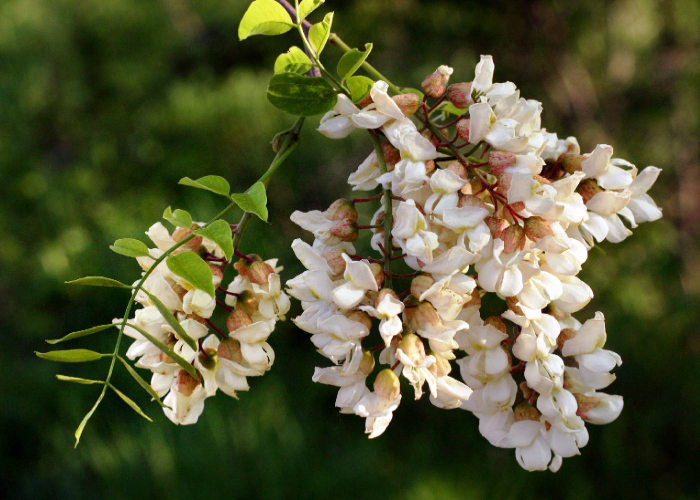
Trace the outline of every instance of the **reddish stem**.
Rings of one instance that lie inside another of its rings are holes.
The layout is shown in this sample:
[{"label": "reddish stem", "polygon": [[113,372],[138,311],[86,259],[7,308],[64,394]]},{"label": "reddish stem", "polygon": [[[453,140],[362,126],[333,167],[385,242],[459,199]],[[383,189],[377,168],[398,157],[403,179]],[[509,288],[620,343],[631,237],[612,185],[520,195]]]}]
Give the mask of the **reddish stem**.
[{"label": "reddish stem", "polygon": [[219,287],[218,285],[217,290],[223,292],[224,294],[236,297],[239,297],[240,295],[239,293],[231,292],[227,290],[220,286]]},{"label": "reddish stem", "polygon": [[224,339],[225,339],[229,338],[209,319],[205,319],[205,321],[209,327],[210,327]]},{"label": "reddish stem", "polygon": [[377,200],[383,196],[383,192],[381,192],[376,195],[368,198],[355,198],[350,200],[354,203],[358,203],[369,202]]},{"label": "reddish stem", "polygon": [[225,310],[229,312],[229,313],[233,312],[233,309],[228,306],[222,301],[218,299],[216,299],[216,303]]},{"label": "reddish stem", "polygon": [[250,263],[254,262],[254,259],[253,259],[247,255],[240,251],[236,248],[234,251],[234,254],[238,257],[243,259]]}]

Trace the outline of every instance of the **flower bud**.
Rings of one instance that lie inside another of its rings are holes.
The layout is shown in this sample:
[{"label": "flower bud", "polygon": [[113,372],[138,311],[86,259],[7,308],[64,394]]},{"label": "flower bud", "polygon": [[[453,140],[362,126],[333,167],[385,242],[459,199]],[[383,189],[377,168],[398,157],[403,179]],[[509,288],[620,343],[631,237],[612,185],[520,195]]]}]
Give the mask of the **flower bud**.
[{"label": "flower bud", "polygon": [[513,224],[505,229],[501,234],[500,237],[504,242],[504,253],[511,253],[517,250],[523,250],[526,240],[524,228],[517,224]]},{"label": "flower bud", "polygon": [[[172,233],[172,237],[175,242],[179,242],[188,237],[194,232],[192,231],[200,229],[197,224],[193,224],[190,229],[179,227]],[[200,236],[195,236],[190,240],[179,248],[182,250],[197,251],[201,246],[204,239]]]},{"label": "flower bud", "polygon": [[176,283],[174,283],[171,287],[173,291],[177,294],[180,299],[182,300],[188,291],[187,289]]},{"label": "flower bud", "polygon": [[388,400],[396,400],[400,395],[400,382],[398,377],[390,368],[386,368],[380,372],[375,379],[374,384],[374,392],[381,397]]},{"label": "flower bud", "polygon": [[447,90],[448,98],[453,105],[458,108],[461,109],[467,108],[471,102],[471,98],[472,82],[459,82],[449,86]]},{"label": "flower bud", "polygon": [[399,300],[399,298],[395,291],[389,288],[384,288],[380,290],[379,291],[376,298],[374,302],[374,306],[375,308],[379,307],[379,304],[385,299],[387,295],[391,295],[393,297],[397,300]]},{"label": "flower bud", "polygon": [[345,252],[339,248],[334,248],[323,253],[322,252],[322,256],[329,266],[333,275],[336,276],[344,273],[346,268],[346,260],[342,257]]},{"label": "flower bud", "polygon": [[568,173],[573,173],[582,169],[581,166],[582,161],[586,159],[588,155],[584,155],[572,153],[564,154],[561,160],[563,167]]},{"label": "flower bud", "polygon": [[345,313],[345,317],[353,321],[358,322],[362,324],[366,327],[368,331],[372,329],[372,321],[370,316],[366,312],[359,310],[353,310]]},{"label": "flower bud", "polygon": [[385,162],[388,167],[393,166],[401,160],[400,152],[389,142],[383,142],[382,145],[382,150]]},{"label": "flower bud", "polygon": [[570,328],[566,328],[561,330],[557,338],[557,345],[560,351],[561,349],[562,351],[564,343],[568,340],[572,338],[577,335],[577,330]]},{"label": "flower bud", "polygon": [[449,361],[443,357],[432,351],[428,354],[434,355],[436,362],[428,367],[428,369],[432,374],[438,378],[446,376],[450,373],[452,368]]},{"label": "flower bud", "polygon": [[407,93],[394,96],[392,98],[399,108],[404,115],[408,117],[414,114],[420,108],[421,104],[421,99],[417,94],[413,93]]},{"label": "flower bud", "polygon": [[374,356],[371,352],[367,350],[363,350],[363,356],[358,369],[360,372],[367,376],[374,370],[375,365],[375,361]]},{"label": "flower bud", "polygon": [[466,168],[458,161],[450,161],[446,167],[446,170],[450,171],[456,174],[462,179],[466,180],[468,177],[468,172]]},{"label": "flower bud", "polygon": [[385,276],[383,268],[381,264],[377,263],[371,263],[369,267],[377,284],[378,287],[381,287],[384,282]]},{"label": "flower bud", "polygon": [[495,175],[500,175],[504,173],[505,169],[515,164],[517,162],[515,153],[500,151],[489,152],[488,159],[490,172]]},{"label": "flower bud", "polygon": [[434,172],[436,168],[435,161],[431,159],[432,160],[426,160],[425,163],[426,171],[426,175],[431,176],[433,172]]},{"label": "flower bud", "polygon": [[594,179],[585,179],[579,184],[577,191],[582,197],[585,204],[591,199],[597,194],[604,191],[597,183]]},{"label": "flower bud", "polygon": [[588,396],[584,394],[578,393],[573,393],[574,396],[577,402],[578,406],[576,414],[581,417],[585,419],[585,413],[596,407],[600,404],[601,400],[600,398],[593,396]]},{"label": "flower bud", "polygon": [[418,363],[424,359],[426,354],[424,345],[422,340],[416,334],[406,334],[399,343],[399,347],[413,362]]},{"label": "flower bud", "polygon": [[547,220],[544,219],[538,216],[532,216],[524,220],[524,230],[526,235],[531,241],[536,242],[547,236],[551,236],[554,234]]},{"label": "flower bud", "polygon": [[495,189],[495,191],[507,198],[508,192],[512,182],[512,174],[508,173],[502,173],[498,178],[498,183]]},{"label": "flower bud", "polygon": [[516,422],[527,420],[539,421],[541,415],[539,411],[532,405],[528,403],[522,403],[514,408],[514,418]]},{"label": "flower bud", "polygon": [[358,212],[353,202],[349,200],[341,198],[333,202],[326,211],[325,215],[330,220],[337,221],[345,219],[355,221],[359,218]]},{"label": "flower bud", "polygon": [[209,348],[200,353],[198,357],[199,361],[204,368],[208,370],[212,370],[216,367],[218,362],[217,355],[217,350]]},{"label": "flower bud", "polygon": [[482,200],[476,196],[469,194],[464,195],[459,195],[458,208],[467,207],[474,207],[478,208],[487,209],[486,205],[483,200]]},{"label": "flower bud", "polygon": [[220,266],[209,263],[209,267],[212,273],[213,279],[213,283],[216,285],[220,284],[223,278],[223,271]]},{"label": "flower bud", "polygon": [[232,338],[228,338],[220,343],[217,351],[218,357],[232,361],[240,364],[243,360],[240,344],[238,340]]},{"label": "flower bud", "polygon": [[336,237],[341,241],[348,242],[352,242],[357,240],[359,235],[357,224],[353,219],[343,219],[338,221],[329,229],[329,233]]},{"label": "flower bud", "polygon": [[508,221],[502,218],[495,216],[487,216],[484,220],[490,230],[491,234],[494,239],[500,238],[503,232],[509,225]]},{"label": "flower bud", "polygon": [[200,383],[198,379],[193,377],[187,372],[184,370],[179,370],[177,377],[177,391],[186,397],[189,397]]},{"label": "flower bud", "polygon": [[522,310],[518,305],[519,300],[515,297],[513,296],[511,297],[507,297],[506,300],[507,307],[513,312],[518,315],[519,315],[523,316],[524,314]]},{"label": "flower bud", "polygon": [[422,83],[422,88],[425,94],[430,97],[437,98],[441,97],[445,92],[448,84],[449,78],[453,71],[453,69],[442,64],[436,71],[425,78]]},{"label": "flower bud", "polygon": [[254,261],[248,269],[247,274],[248,279],[252,282],[262,286],[268,284],[268,279],[270,275],[274,273],[274,269],[268,264],[264,262],[260,261]]},{"label": "flower bud", "polygon": [[426,330],[431,326],[437,326],[442,322],[437,311],[430,302],[425,301],[420,303],[414,308],[412,308],[414,312],[412,318],[415,326],[415,330]]},{"label": "flower bud", "polygon": [[460,119],[456,125],[457,135],[468,144],[470,141],[470,135],[469,131],[470,127],[470,119]]},{"label": "flower bud", "polygon": [[507,333],[507,329],[505,324],[500,318],[496,316],[492,316],[484,320],[484,326],[491,326],[495,328],[503,333]]},{"label": "flower bud", "polygon": [[361,108],[367,107],[368,106],[373,103],[373,100],[369,91],[364,97],[357,102],[357,105]]},{"label": "flower bud", "polygon": [[528,386],[526,381],[524,381],[519,384],[519,387],[522,392],[523,396],[526,400],[529,399],[532,393],[532,389]]},{"label": "flower bud", "polygon": [[252,291],[246,290],[239,294],[236,301],[236,308],[239,308],[246,312],[248,315],[252,315],[258,310],[259,304],[259,299]]},{"label": "flower bud", "polygon": [[410,293],[416,300],[420,300],[420,296],[434,284],[435,282],[434,278],[428,274],[420,274],[412,279],[410,287]]},{"label": "flower bud", "polygon": [[226,322],[228,331],[233,332],[240,328],[248,326],[253,323],[251,318],[249,314],[244,310],[242,308],[236,307],[229,315]]}]

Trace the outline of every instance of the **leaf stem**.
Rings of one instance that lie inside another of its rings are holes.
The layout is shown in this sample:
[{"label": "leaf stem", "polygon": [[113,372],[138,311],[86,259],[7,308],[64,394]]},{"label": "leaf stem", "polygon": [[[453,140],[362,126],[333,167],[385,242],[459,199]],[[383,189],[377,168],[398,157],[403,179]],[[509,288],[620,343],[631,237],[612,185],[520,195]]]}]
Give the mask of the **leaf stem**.
[{"label": "leaf stem", "polygon": [[[383,191],[384,221],[384,248],[392,249],[392,238],[391,233],[393,225],[392,200],[392,192],[390,188]],[[387,172],[387,168],[381,143],[378,136],[370,131],[370,136],[372,140],[380,171],[383,174]],[[384,285],[388,288],[392,288],[391,256],[385,253],[384,258],[384,269],[386,284]]]}]

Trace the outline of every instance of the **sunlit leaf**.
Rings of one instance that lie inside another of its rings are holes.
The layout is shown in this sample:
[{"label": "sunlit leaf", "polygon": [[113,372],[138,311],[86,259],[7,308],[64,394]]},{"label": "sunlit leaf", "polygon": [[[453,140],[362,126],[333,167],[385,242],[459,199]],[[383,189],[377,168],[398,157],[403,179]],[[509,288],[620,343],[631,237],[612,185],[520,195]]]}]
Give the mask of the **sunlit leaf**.
[{"label": "sunlit leaf", "polygon": [[254,35],[278,35],[289,31],[294,25],[288,12],[280,4],[273,0],[255,0],[248,8],[240,22],[238,32],[239,40],[243,40]]},{"label": "sunlit leaf", "polygon": [[368,57],[373,47],[373,43],[367,43],[365,46],[365,51],[363,52],[355,48],[344,54],[339,61],[337,67],[337,72],[341,79],[342,83],[356,72]]},{"label": "sunlit leaf", "polygon": [[117,359],[122,363],[129,373],[146,392],[162,407],[171,408],[164,404],[157,393],[150,384],[141,377],[138,373],[125,359],[120,356],[117,356]]},{"label": "sunlit leaf", "polygon": [[[175,316],[171,312],[158,298],[143,288],[144,292],[148,295],[149,299],[156,307],[162,316],[175,332],[177,336],[186,342],[192,349],[197,350],[197,346],[194,340],[186,332]],[[145,336],[147,335],[140,329],[132,325],[129,325],[136,329]],[[148,339],[155,344],[151,338]]]},{"label": "sunlit leaf", "polygon": [[136,403],[123,393],[116,388],[116,387],[109,383],[109,387],[125,402],[137,413],[144,418],[150,422],[153,420],[145,414]]},{"label": "sunlit leaf", "polygon": [[274,70],[276,74],[287,72],[300,73],[306,73],[313,65],[312,61],[309,58],[299,47],[293,46],[287,52],[279,55],[275,61]]},{"label": "sunlit leaf", "polygon": [[185,177],[180,180],[179,184],[196,188],[210,191],[217,194],[228,197],[230,190],[230,186],[227,180],[222,177],[214,175],[208,175],[195,180],[190,179],[189,177]]},{"label": "sunlit leaf", "polygon": [[119,254],[130,257],[134,257],[149,256],[149,250],[145,243],[132,238],[123,238],[115,241],[109,248],[113,251]]},{"label": "sunlit leaf", "polygon": [[354,103],[358,102],[368,94],[374,84],[374,81],[367,77],[359,75],[348,78],[346,83],[351,95],[351,98]]},{"label": "sunlit leaf", "polygon": [[289,72],[274,75],[270,80],[267,91],[267,98],[274,106],[281,110],[296,116],[311,116],[323,113],[333,108],[337,100],[336,92],[331,85],[321,78],[316,78]]},{"label": "sunlit leaf", "polygon": [[299,4],[298,10],[297,10],[300,22],[302,21],[312,12],[325,2],[325,0],[302,0]]},{"label": "sunlit leaf", "polygon": [[35,351],[35,353],[39,358],[57,362],[76,363],[96,361],[106,356],[111,356],[111,354],[104,354],[86,349],[70,349],[66,350],[51,351],[43,353]]},{"label": "sunlit leaf", "polygon": [[179,209],[172,211],[171,207],[167,207],[163,214],[163,218],[178,227],[182,227],[187,229],[191,229],[193,223],[191,215],[186,211]]},{"label": "sunlit leaf", "polygon": [[55,344],[82,337],[90,335],[111,328],[115,326],[114,324],[105,324],[74,332],[68,334],[63,337],[56,339],[51,339],[45,341],[50,344]]},{"label": "sunlit leaf", "polygon": [[57,374],[56,377],[58,380],[86,385],[99,384],[104,384],[104,381],[98,380],[88,379]]},{"label": "sunlit leaf", "polygon": [[177,254],[173,254],[167,257],[166,264],[170,271],[184,279],[196,288],[201,290],[213,297],[215,292],[214,289],[212,271],[208,264],[197,254],[193,252],[184,252]]},{"label": "sunlit leaf", "polygon": [[216,243],[223,251],[227,260],[231,259],[234,251],[233,246],[233,238],[231,228],[228,222],[220,219],[212,223],[208,226],[195,231],[196,234],[204,237]]},{"label": "sunlit leaf", "polygon": [[[254,214],[264,221],[268,220],[267,200],[266,191],[264,184],[260,182],[256,182],[244,193],[236,194],[232,194],[231,198],[240,208],[246,212]],[[313,80],[319,80],[321,79],[315,78]]]},{"label": "sunlit leaf", "polygon": [[322,22],[315,24],[309,29],[308,38],[309,42],[315,53],[319,56],[323,50],[330,36],[334,13],[332,12],[326,14]]}]

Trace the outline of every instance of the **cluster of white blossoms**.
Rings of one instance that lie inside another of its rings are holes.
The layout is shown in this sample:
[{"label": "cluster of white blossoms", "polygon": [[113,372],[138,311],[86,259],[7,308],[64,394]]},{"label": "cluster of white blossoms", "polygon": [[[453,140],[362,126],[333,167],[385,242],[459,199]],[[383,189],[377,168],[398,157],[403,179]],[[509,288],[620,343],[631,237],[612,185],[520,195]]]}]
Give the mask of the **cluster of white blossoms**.
[{"label": "cluster of white blossoms", "polygon": [[[248,391],[247,377],[262,376],[270,369],[274,361],[274,352],[267,341],[278,319],[283,319],[290,306],[288,297],[281,289],[277,259],[263,261],[253,255],[234,264],[238,274],[225,290],[220,286],[227,263],[223,250],[212,241],[196,235],[174,252],[195,252],[204,258],[211,269],[214,289],[227,295],[224,303],[171,271],[164,260],[151,272],[136,296],[136,301],[144,307],[137,310],[123,332],[134,340],[127,352],[127,358],[136,361],[136,367],[152,370],[151,387],[163,400],[165,414],[173,423],[185,425],[196,423],[203,410],[206,398],[213,396],[220,390],[227,395],[236,398],[238,391]],[[137,257],[138,262],[145,271],[167,250],[193,233],[190,229],[178,228],[172,234],[160,223],[155,223],[146,233],[156,247],[149,250],[150,257]],[[196,350],[186,341],[163,315],[149,294],[157,299],[175,318],[188,337],[196,343]],[[161,348],[138,331],[143,330],[159,343],[167,347],[184,361],[192,365],[198,377],[194,377]],[[229,311],[226,334],[215,326],[211,318],[217,306]],[[118,325],[123,320],[117,319],[113,322]]]},{"label": "cluster of white blossoms", "polygon": [[[392,190],[391,248],[384,248],[384,206],[375,213],[371,225],[361,226],[353,203],[370,200],[339,200],[324,212],[294,213],[291,220],[314,235],[313,245],[296,239],[291,247],[307,271],[287,282],[288,293],[301,301],[303,313],[294,320],[332,365],[316,369],[312,380],[339,388],[336,404],[342,412],[365,417],[368,437],[376,437],[386,429],[401,400],[400,376],[411,385],[416,398],[429,391],[431,403],[441,408],[470,410],[478,419],[480,433],[496,447],[514,448],[519,465],[528,470],[558,470],[564,457],[576,456],[589,439],[585,423],[606,424],[616,419],[623,407],[622,397],[600,393],[616,378],[610,371],[621,364],[620,356],[604,348],[606,333],[602,312],[582,323],[571,316],[588,304],[594,293],[577,275],[595,242],[622,242],[639,223],[659,219],[662,213],[647,193],[661,170],[651,166],[639,173],[632,163],[612,157],[612,147],[600,144],[589,154],[581,154],[576,138],[561,139],[541,127],[541,103],[521,97],[514,83],[493,83],[494,65],[491,56],[482,56],[472,81],[447,86],[452,69],[443,65],[423,81],[424,101],[413,93],[389,97],[387,82],[376,81],[368,96],[356,104],[341,93],[335,108],[323,117],[319,131],[330,138],[343,138],[359,127],[380,135],[387,172],[373,151],[348,179],[354,190]],[[371,245],[382,259],[357,256],[353,244],[362,228],[373,230]],[[481,318],[481,301],[486,292],[505,300],[500,316]],[[380,263],[389,259],[415,272],[391,275],[396,290],[382,287],[387,277]],[[432,122],[433,114],[450,110],[458,118],[450,122]],[[368,389],[367,379],[375,370],[374,352],[379,350],[378,363],[385,365]],[[362,345],[376,324],[379,342]],[[430,106],[426,98],[440,99]],[[452,376],[459,370],[463,382]]]}]

